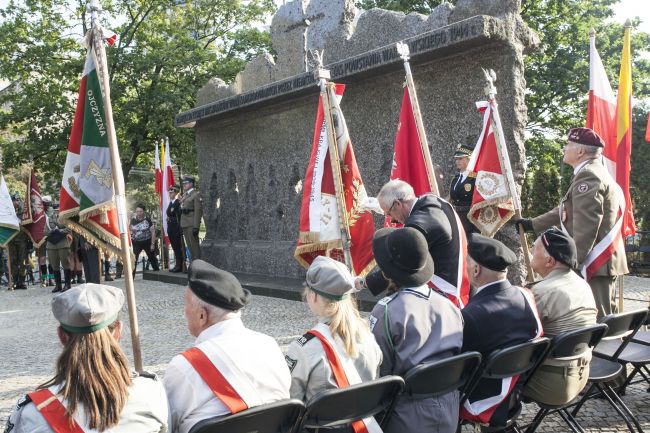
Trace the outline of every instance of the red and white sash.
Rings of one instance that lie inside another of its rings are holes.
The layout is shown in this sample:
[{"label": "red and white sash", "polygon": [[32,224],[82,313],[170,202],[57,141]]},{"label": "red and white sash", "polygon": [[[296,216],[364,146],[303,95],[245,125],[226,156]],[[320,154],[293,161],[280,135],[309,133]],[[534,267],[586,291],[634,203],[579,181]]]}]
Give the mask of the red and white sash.
[{"label": "red and white sash", "polygon": [[50,389],[46,388],[28,394],[29,397],[52,430],[56,433],[86,433],[77,423],[74,419],[69,416],[65,407]]},{"label": "red and white sash", "polygon": [[[499,406],[510,394],[517,383],[519,375],[502,379],[501,390],[499,394],[485,398],[486,399],[471,402],[468,398],[461,409],[460,418],[485,424],[489,424],[491,417]],[[537,331],[533,339],[543,336],[543,330],[540,318],[535,304],[534,296],[530,290],[516,286],[522,293],[527,304],[533,312],[537,325]]]},{"label": "red and white sash", "polygon": [[241,371],[235,362],[221,349],[214,345],[209,355],[198,347],[194,347],[181,354],[191,365],[218,399],[234,414],[264,403],[261,398],[260,393],[250,381],[247,374]]},{"label": "red and white sash", "polygon": [[430,281],[430,287],[444,293],[457,307],[461,309],[465,307],[469,299],[470,287],[470,282],[467,273],[467,239],[461,220],[451,204],[441,198],[438,197],[443,206],[443,210],[449,219],[452,229],[453,241],[458,243],[456,280],[453,284],[434,274]]},{"label": "red and white sash", "polygon": [[[622,229],[626,206],[623,190],[615,181],[611,182],[618,200],[619,208],[616,221],[611,229],[592,249],[586,257],[582,265],[581,274],[586,281],[589,281],[598,270],[610,260],[618,245],[623,242]],[[563,223],[564,206],[562,202],[559,208],[560,222],[562,230],[568,235],[570,235]]]},{"label": "red and white sash", "polygon": [[[345,388],[351,385],[361,383],[362,381],[351,358],[343,351],[339,350],[329,328],[325,323],[320,323],[308,332],[320,340],[324,350],[338,388]],[[352,426],[355,433],[382,433],[382,429],[373,417],[369,417],[362,420],[353,422]]]}]

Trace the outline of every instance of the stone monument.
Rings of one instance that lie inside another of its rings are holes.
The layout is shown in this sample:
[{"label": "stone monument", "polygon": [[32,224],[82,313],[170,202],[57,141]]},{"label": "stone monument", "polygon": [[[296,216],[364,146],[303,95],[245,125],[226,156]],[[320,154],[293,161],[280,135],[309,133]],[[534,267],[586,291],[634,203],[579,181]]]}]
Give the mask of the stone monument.
[{"label": "stone monument", "polygon": [[[389,178],[395,137],[403,91],[404,71],[394,43],[404,40],[410,47],[412,69],[434,164],[441,164],[446,174],[446,186],[453,175],[453,149],[469,136],[479,137],[482,116],[477,113],[475,102],[485,99],[482,68],[493,68],[497,75],[498,103],[516,180],[521,184],[525,167],[523,139],[526,121],[525,88],[523,54],[537,44],[536,37],[519,16],[520,0],[459,0],[455,7],[446,2],[436,7],[429,16],[413,13],[408,15],[379,9],[358,11],[353,0],[294,0],[281,7],[273,18],[270,31],[276,58],[267,53],[252,60],[230,85],[214,78],[198,92],[195,109],[176,115],[177,127],[195,127],[201,189],[203,193],[207,233],[202,245],[203,258],[218,266],[233,272],[283,277],[302,277],[305,272],[292,256],[297,240],[303,180],[311,149],[318,98],[318,88],[312,72],[308,70],[308,53],[310,49],[324,50],[324,65],[331,70],[332,80],[347,85],[341,106],[347,121],[362,177],[369,195],[374,195]],[[514,229],[508,226],[499,235],[515,248],[520,250]]]}]

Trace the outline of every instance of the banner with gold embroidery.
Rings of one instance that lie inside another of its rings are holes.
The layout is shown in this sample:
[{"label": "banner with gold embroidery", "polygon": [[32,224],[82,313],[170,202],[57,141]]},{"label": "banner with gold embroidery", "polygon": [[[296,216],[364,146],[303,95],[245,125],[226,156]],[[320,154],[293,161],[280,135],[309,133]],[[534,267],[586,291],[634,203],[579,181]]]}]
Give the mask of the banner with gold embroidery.
[{"label": "banner with gold embroidery", "polygon": [[480,230],[483,235],[491,237],[514,215],[514,208],[512,199],[510,195],[504,170],[501,164],[491,123],[492,117],[492,110],[491,101],[482,101],[476,103],[479,112],[483,113],[483,127],[482,131],[467,168],[471,172],[477,172],[472,204],[467,218]]},{"label": "banner with gold embroidery", "polygon": [[[307,268],[318,255],[325,255],[344,262],[335,186],[329,154],[329,144],[322,101],[320,99],[318,108],[311,154],[305,177],[301,209],[299,239],[294,255],[300,264]],[[338,146],[343,188],[351,241],[351,252],[354,274],[363,276],[375,266],[372,250],[372,240],[375,228],[371,212],[362,206],[367,194],[359,171],[345,120],[339,105],[345,86],[341,84],[336,84],[336,98],[332,98],[332,113]]]}]

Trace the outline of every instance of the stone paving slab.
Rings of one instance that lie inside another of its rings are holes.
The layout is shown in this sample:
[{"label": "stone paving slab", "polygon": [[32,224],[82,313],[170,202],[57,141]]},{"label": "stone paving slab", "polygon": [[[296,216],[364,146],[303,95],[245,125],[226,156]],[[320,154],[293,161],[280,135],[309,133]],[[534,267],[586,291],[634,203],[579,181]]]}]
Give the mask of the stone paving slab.
[{"label": "stone paving slab", "polygon": [[[7,418],[18,398],[50,378],[56,358],[61,349],[56,334],[56,323],[50,309],[51,290],[31,286],[29,290],[10,292],[0,289],[0,417],[0,429],[3,429]],[[194,339],[187,333],[183,311],[183,286],[154,281],[144,281],[138,275],[135,285],[138,316],[144,362],[145,368],[162,376],[169,361],[173,356],[191,346]],[[243,319],[249,328],[272,335],[284,350],[289,343],[313,325],[313,320],[306,306],[301,302],[254,295],[250,305],[243,310]],[[588,432],[615,433],[627,431],[626,427],[613,410],[603,401],[592,401],[585,406],[578,419]],[[650,395],[647,391],[647,386],[635,385],[629,388],[624,400],[640,419],[645,430],[650,432]],[[626,301],[626,309],[646,308],[650,299],[650,279],[627,277],[625,295],[636,301]],[[540,427],[539,432],[562,432],[569,431],[558,418],[552,417]],[[122,315],[125,326],[122,343],[128,357],[132,358],[128,317],[125,309]],[[526,405],[522,417],[524,423],[533,416],[534,405]],[[109,284],[123,288],[123,279]],[[466,426],[463,431],[472,431]]]}]

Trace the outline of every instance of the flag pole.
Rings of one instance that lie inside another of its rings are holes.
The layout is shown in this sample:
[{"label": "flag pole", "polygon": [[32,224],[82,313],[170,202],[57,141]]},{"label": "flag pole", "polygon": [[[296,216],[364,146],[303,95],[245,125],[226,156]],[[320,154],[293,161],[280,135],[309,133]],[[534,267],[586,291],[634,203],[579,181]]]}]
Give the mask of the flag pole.
[{"label": "flag pole", "polygon": [[[507,180],[506,184],[512,198],[516,218],[521,220],[521,203],[514,179],[509,156],[504,136],[496,99],[497,90],[494,84],[497,76],[493,70],[487,70],[483,69],[486,81],[485,93],[492,107],[491,125],[497,144],[496,148],[502,168]],[[522,227],[518,229],[524,260],[527,270],[527,282],[534,282],[534,275],[530,261],[530,254],[525,233]]]},{"label": "flag pole", "polygon": [[431,192],[440,197],[440,193],[436,179],[431,158],[428,142],[419,105],[415,86],[409,61],[410,55],[410,51],[408,45],[402,42],[397,42],[396,46],[398,52],[404,63],[406,82],[417,129],[421,149],[425,163],[425,166]]},{"label": "flag pole", "polygon": [[92,52],[95,57],[97,70],[103,92],[105,113],[108,135],[108,140],[112,165],[112,174],[115,191],[115,202],[117,211],[118,223],[120,233],[121,249],[126,287],[128,308],[135,370],[139,372],[143,372],[142,358],[133,280],[131,256],[128,236],[124,178],[118,148],[110,98],[110,91],[106,57],[102,36],[98,21],[98,17],[101,7],[98,0],[90,0],[88,7],[91,17],[91,36]]},{"label": "flag pole", "polygon": [[322,68],[322,57],[319,56],[319,65],[315,73],[316,77],[319,81],[320,91],[320,95],[322,102],[328,140],[328,148],[335,189],[337,204],[342,246],[346,265],[354,276],[354,268],[350,249],[351,245],[351,239],[344,195],[344,189],[342,184],[341,169],[335,129],[331,108],[331,98],[336,97],[334,91],[334,84],[329,82],[330,76],[330,71],[326,69]]}]

